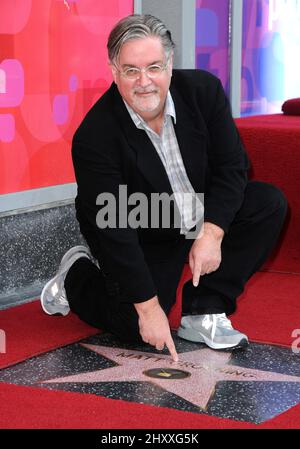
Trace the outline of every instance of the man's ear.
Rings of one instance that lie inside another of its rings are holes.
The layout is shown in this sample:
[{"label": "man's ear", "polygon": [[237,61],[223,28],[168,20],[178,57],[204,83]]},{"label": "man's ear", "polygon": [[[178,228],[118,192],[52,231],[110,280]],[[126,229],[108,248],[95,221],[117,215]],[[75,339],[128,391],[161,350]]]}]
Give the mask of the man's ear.
[{"label": "man's ear", "polygon": [[173,58],[174,54],[173,51],[172,51],[169,56],[169,61],[168,66],[169,72],[171,75],[172,77],[173,63]]},{"label": "man's ear", "polygon": [[111,70],[113,79],[116,84],[117,82],[117,74],[118,72],[115,66],[115,65],[110,62],[109,61],[109,66]]}]

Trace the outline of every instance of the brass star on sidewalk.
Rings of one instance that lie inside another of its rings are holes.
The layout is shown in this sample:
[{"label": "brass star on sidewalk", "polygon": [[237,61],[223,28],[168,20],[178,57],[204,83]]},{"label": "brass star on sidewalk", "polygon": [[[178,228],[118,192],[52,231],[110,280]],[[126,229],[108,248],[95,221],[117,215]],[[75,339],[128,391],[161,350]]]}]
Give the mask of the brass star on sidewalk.
[{"label": "brass star on sidewalk", "polygon": [[100,370],[46,380],[42,383],[71,383],[123,382],[142,381],[150,382],[176,395],[205,410],[214,392],[218,381],[252,381],[300,382],[300,377],[241,367],[228,364],[232,353],[220,352],[209,349],[201,349],[180,354],[179,362],[173,362],[170,356],[131,350],[88,344],[82,344],[82,346],[103,356],[117,364],[117,366]]}]

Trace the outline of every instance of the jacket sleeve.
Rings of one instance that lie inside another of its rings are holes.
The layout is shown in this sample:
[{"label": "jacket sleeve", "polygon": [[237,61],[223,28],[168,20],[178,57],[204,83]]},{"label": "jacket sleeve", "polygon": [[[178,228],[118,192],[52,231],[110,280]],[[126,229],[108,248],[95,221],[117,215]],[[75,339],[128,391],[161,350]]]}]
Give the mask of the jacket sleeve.
[{"label": "jacket sleeve", "polygon": [[[156,295],[156,289],[148,266],[138,239],[137,230],[128,227],[124,228],[118,227],[119,195],[119,186],[125,183],[122,178],[119,161],[113,159],[109,152],[105,150],[105,136],[101,145],[104,151],[99,150],[73,139],[72,154],[73,162],[78,188],[77,199],[81,213],[91,229],[95,238],[95,247],[93,252],[102,254],[105,265],[105,270],[112,274],[119,283],[121,292],[121,298],[128,302],[136,303],[145,301]],[[98,195],[106,192],[112,194],[116,201],[116,228],[100,228],[97,224],[97,215],[101,207],[95,203]],[[110,141],[106,144],[111,146]]]},{"label": "jacket sleeve", "polygon": [[210,177],[204,199],[205,205],[204,220],[220,226],[226,233],[242,203],[244,198],[244,193],[247,182],[248,158],[241,142],[240,137],[232,116],[229,102],[225,94],[220,81],[218,81],[217,85],[215,101],[207,120],[210,142],[210,146],[208,154],[208,161],[210,169]]}]

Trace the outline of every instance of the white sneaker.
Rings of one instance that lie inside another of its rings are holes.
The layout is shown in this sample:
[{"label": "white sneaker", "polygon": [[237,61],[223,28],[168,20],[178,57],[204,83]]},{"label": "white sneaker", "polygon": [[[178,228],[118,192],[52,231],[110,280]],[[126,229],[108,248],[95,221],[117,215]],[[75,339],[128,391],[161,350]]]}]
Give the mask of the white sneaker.
[{"label": "white sneaker", "polygon": [[238,347],[246,347],[249,343],[248,338],[245,334],[241,333],[233,328],[230,320],[226,317],[225,312],[220,314],[193,315],[182,317],[180,326],[178,330],[178,336],[184,339],[195,342],[202,342],[213,349],[222,349]]},{"label": "white sneaker", "polygon": [[65,278],[69,269],[77,259],[84,257],[91,259],[90,251],[85,246],[76,246],[67,251],[63,257],[59,266],[57,274],[45,285],[42,291],[40,301],[41,299],[41,305],[44,312],[50,315],[61,315],[65,316],[71,311],[66,296],[64,285]]}]

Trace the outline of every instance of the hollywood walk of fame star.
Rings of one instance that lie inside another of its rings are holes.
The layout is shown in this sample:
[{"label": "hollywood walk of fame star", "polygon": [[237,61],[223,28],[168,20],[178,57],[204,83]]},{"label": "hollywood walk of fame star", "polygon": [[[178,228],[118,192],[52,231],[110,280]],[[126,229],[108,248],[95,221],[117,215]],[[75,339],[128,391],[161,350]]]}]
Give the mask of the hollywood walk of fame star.
[{"label": "hollywood walk of fame star", "polygon": [[[82,346],[116,363],[116,366],[89,372],[46,380],[43,384],[60,383],[81,383],[146,381],[152,383],[186,400],[206,411],[210,399],[213,395],[217,382],[222,381],[246,381],[300,382],[300,377],[230,365],[228,363],[231,357],[231,353],[214,351],[210,349],[202,349],[181,353],[179,362],[174,362],[169,355],[161,355],[152,353],[81,343]],[[188,374],[180,376],[179,372]]]}]

